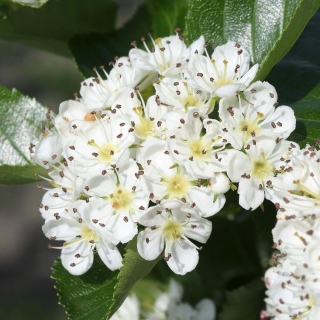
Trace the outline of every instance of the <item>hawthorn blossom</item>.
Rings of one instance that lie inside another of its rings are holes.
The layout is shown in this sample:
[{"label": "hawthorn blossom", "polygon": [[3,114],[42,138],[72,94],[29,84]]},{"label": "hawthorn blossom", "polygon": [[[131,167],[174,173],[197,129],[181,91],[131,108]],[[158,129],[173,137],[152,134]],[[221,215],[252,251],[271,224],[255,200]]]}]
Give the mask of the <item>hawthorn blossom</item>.
[{"label": "hawthorn blossom", "polygon": [[106,72],[103,66],[100,67],[107,79],[105,81],[95,69],[94,69],[98,77],[92,77],[85,80],[81,83],[80,93],[82,98],[80,100],[86,107],[89,111],[96,111],[110,107],[118,96],[117,93],[123,88],[135,88],[138,84],[142,90],[145,87],[144,82],[145,80],[149,85],[155,77],[154,75],[150,78],[146,72],[134,65],[132,65],[128,57],[121,57],[116,60],[109,74]]},{"label": "hawthorn blossom", "polygon": [[158,139],[147,139],[137,153],[137,161],[141,164],[144,169],[144,175],[146,187],[150,193],[149,197],[151,201],[156,202],[165,199],[176,199],[187,202],[198,210],[200,215],[204,217],[209,217],[221,210],[225,203],[225,196],[223,195],[229,188],[229,179],[224,175],[213,174],[213,177],[209,180],[200,181],[186,171],[183,166],[177,166],[166,148],[166,142]]},{"label": "hawthorn blossom", "polygon": [[170,200],[162,203],[148,209],[144,214],[139,217],[138,222],[147,227],[144,231],[140,232],[138,236],[137,245],[139,254],[146,260],[155,260],[165,249],[165,260],[172,271],[178,274],[183,275],[193,270],[196,266],[198,262],[199,256],[198,252],[199,248],[191,242],[188,237],[204,244],[208,239],[212,230],[211,222],[199,216],[195,210],[177,200]]},{"label": "hawthorn blossom", "polygon": [[70,217],[60,217],[58,220],[54,219],[47,219],[43,227],[43,232],[50,240],[65,241],[62,247],[54,247],[50,245],[49,248],[61,249],[61,261],[63,266],[73,275],[82,275],[90,269],[93,263],[94,257],[94,252],[97,252],[102,260],[110,270],[116,270],[122,266],[122,258],[116,246],[110,242],[110,235],[106,232],[100,233],[96,231],[92,222],[87,219],[85,215],[79,215],[78,218],[69,216]]},{"label": "hawthorn blossom", "polygon": [[240,150],[245,145],[249,139],[262,135],[274,136],[274,138],[287,138],[295,128],[296,121],[292,108],[285,106],[277,106],[277,94],[275,88],[267,82],[261,82],[259,81],[252,84],[240,95],[233,97],[221,99],[219,105],[219,115],[222,121],[222,125],[224,128],[225,136],[229,143],[235,148]]},{"label": "hawthorn blossom", "polygon": [[291,148],[289,142],[282,140],[277,142],[272,138],[264,136],[260,136],[249,141],[245,149],[246,153],[235,151],[230,161],[227,173],[232,182],[239,182],[238,190],[239,196],[239,203],[243,208],[248,209],[252,208],[253,210],[263,203],[266,191],[268,194],[268,187],[272,186],[272,181],[276,180],[278,174],[280,174],[290,167],[290,156]]},{"label": "hawthorn blossom", "polygon": [[212,99],[210,94],[199,90],[195,90],[189,87],[187,82],[182,79],[176,78],[164,78],[159,84],[155,83],[154,86],[157,94],[159,98],[160,103],[166,106],[172,106],[174,110],[179,110],[183,111],[187,113],[190,108],[196,108],[199,110],[201,118],[207,118],[209,114],[213,111],[214,105],[215,100]]},{"label": "hawthorn blossom", "polygon": [[48,190],[43,197],[39,207],[43,218],[46,219],[55,217],[58,220],[61,216],[72,215],[73,208],[74,203],[80,195],[81,195],[84,181],[83,179],[75,175],[73,171],[69,168],[66,162],[57,166],[52,166],[52,170],[47,173],[51,179],[45,178],[43,176],[43,179],[48,181],[53,188],[52,189],[48,189],[38,185],[38,188]]},{"label": "hawthorn blossom", "polygon": [[[70,166],[72,166],[76,174],[84,178],[88,178],[92,173],[101,172],[112,167],[120,167],[125,165],[129,159],[130,155],[129,147],[135,140],[129,122],[121,116],[116,115],[111,118],[105,117],[96,120],[96,125],[87,130],[82,131],[80,126],[78,134],[65,139],[64,153]],[[73,127],[77,128],[79,124],[77,121],[73,121]]]},{"label": "hawthorn blossom", "polygon": [[151,40],[153,44],[153,48],[150,50],[147,45],[144,38],[141,39],[145,47],[146,51],[137,48],[136,43],[132,44],[136,47],[130,50],[129,55],[132,64],[142,69],[150,71],[154,71],[163,76],[173,76],[182,73],[187,64],[187,60],[197,53],[202,54],[204,50],[204,37],[202,36],[188,47],[185,45],[183,37],[179,35],[177,30],[176,34],[168,37],[154,39],[150,36]]},{"label": "hawthorn blossom", "polygon": [[239,92],[245,90],[246,88],[254,78],[258,70],[258,64],[255,64],[249,71],[250,59],[250,55],[248,51],[239,44],[234,42],[228,41],[226,44],[216,47],[210,59],[209,56],[196,55],[191,58],[188,64],[187,80],[189,85],[195,89],[210,93],[214,97],[225,98],[235,96]]},{"label": "hawthorn blossom", "polygon": [[[131,240],[138,231],[136,223],[139,217],[148,206],[149,200],[146,193],[142,188],[140,174],[142,174],[134,160],[130,159],[127,163],[117,171],[109,170],[99,175],[93,175],[84,182],[84,192],[91,197],[88,204],[84,205],[86,213],[101,232],[107,229],[112,238],[112,243],[117,244],[120,242],[125,243]],[[101,205],[95,207],[94,203],[97,198]]]}]

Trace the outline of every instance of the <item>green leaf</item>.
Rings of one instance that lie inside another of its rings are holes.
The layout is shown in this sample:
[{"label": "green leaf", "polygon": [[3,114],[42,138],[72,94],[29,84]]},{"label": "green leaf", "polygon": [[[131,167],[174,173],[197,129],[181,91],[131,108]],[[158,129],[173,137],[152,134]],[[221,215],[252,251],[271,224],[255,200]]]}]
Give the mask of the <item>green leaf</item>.
[{"label": "green leaf", "polygon": [[320,27],[320,11],[313,16],[299,39],[287,55],[274,68],[266,79],[275,86],[278,92],[280,104],[286,104],[293,108],[297,121],[297,126],[295,130],[288,139],[295,141],[304,147],[306,143],[313,145],[320,136],[320,64],[319,60],[320,40],[320,36],[318,31]]},{"label": "green leaf", "polygon": [[37,11],[30,7],[7,4],[0,5],[0,37],[12,40],[17,40],[23,43],[60,54],[65,55],[70,55],[67,42],[70,37],[75,34],[82,34],[110,32],[114,30],[115,18],[116,18],[117,6],[115,2],[111,0],[97,0],[93,1],[87,0],[51,0]]},{"label": "green leaf", "polygon": [[239,42],[250,51],[253,63],[259,63],[260,67],[256,79],[264,79],[271,69],[289,50],[298,38],[308,21],[316,11],[320,4],[320,0],[288,0],[280,1],[274,0],[270,1],[258,0],[191,0],[186,22],[187,37],[190,42],[195,41],[202,33],[211,45],[220,45],[230,40]]},{"label": "green leaf", "polygon": [[58,291],[59,301],[66,309],[68,315],[71,320],[78,320],[82,319],[91,320],[104,320],[110,317],[121,305],[135,284],[142,278],[149,273],[162,256],[153,261],[147,261],[141,258],[136,247],[136,237],[126,247],[126,252],[123,259],[123,267],[118,271],[111,271],[106,267],[98,256],[95,257],[93,265],[89,271],[81,276],[72,276],[62,265],[60,259],[57,259],[54,264],[52,278],[56,280],[55,286]]},{"label": "green leaf", "polygon": [[227,298],[225,303],[223,309],[218,318],[220,320],[254,320],[259,319],[260,313],[264,305],[263,301],[265,289],[265,286],[263,282],[259,277],[250,283],[235,290],[227,292]]},{"label": "green leaf", "polygon": [[9,185],[33,182],[40,180],[35,177],[35,173],[44,173],[44,170],[39,166],[35,165],[34,153],[31,153],[29,148],[31,143],[37,144],[42,136],[41,129],[42,125],[42,121],[46,119],[46,112],[48,111],[35,100],[23,95],[14,88],[12,91],[4,87],[0,86],[0,142],[1,146],[0,159],[0,185]]},{"label": "green leaf", "polygon": [[137,243],[135,237],[126,247],[126,253],[123,260],[123,266],[120,270],[118,277],[118,281],[114,289],[115,289],[113,297],[113,303],[108,313],[108,320],[120,306],[128,295],[130,291],[139,280],[146,276],[163,257],[161,254],[156,260],[151,261],[147,261],[142,258],[137,251]]},{"label": "green leaf", "polygon": [[127,56],[131,48],[130,42],[137,41],[138,45],[142,45],[140,38],[151,32],[155,38],[171,35],[176,27],[184,28],[184,20],[187,10],[186,0],[170,1],[172,0],[149,0],[145,5],[141,5],[132,19],[128,22],[119,30],[115,32],[107,34],[76,35],[69,40],[70,49],[74,56],[80,72],[86,77],[96,76],[92,69],[101,65],[106,65],[113,60],[115,56]]},{"label": "green leaf", "polygon": [[15,166],[6,165],[2,165],[0,168],[0,185],[17,185],[31,183],[36,182],[42,180],[36,175],[46,175],[46,170],[38,165]]},{"label": "green leaf", "polygon": [[116,286],[118,272],[116,271],[112,272],[106,267],[99,257],[96,256],[93,265],[88,272],[81,276],[73,276],[63,267],[60,259],[56,260],[52,269],[53,271],[52,278],[56,280],[55,288],[58,290],[59,301],[65,308],[69,318],[78,320],[82,319],[91,320],[105,320],[107,313],[112,302],[115,284]]},{"label": "green leaf", "polygon": [[169,0],[147,0],[146,3],[152,18],[152,27],[151,32],[156,37],[163,37],[171,35],[176,27],[180,28],[182,33],[183,33],[185,25],[185,17],[188,11],[188,0],[177,0],[173,1]]}]

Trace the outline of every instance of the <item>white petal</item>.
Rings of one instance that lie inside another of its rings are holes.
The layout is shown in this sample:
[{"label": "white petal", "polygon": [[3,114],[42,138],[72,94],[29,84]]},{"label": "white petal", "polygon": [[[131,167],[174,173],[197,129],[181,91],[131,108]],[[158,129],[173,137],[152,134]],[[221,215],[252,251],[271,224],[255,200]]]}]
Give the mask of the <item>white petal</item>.
[{"label": "white petal", "polygon": [[81,234],[81,224],[75,220],[62,217],[60,219],[56,220],[57,219],[52,219],[46,220],[46,221],[42,228],[43,231],[48,238],[53,238],[57,240],[63,240],[68,241],[73,239],[77,236]]},{"label": "white petal", "polygon": [[152,230],[148,228],[146,230],[142,231],[138,234],[137,244],[137,248],[140,255],[146,260],[150,261],[154,260],[160,255],[163,250],[164,246],[164,239],[160,230]]},{"label": "white petal", "polygon": [[254,78],[259,68],[259,66],[260,65],[256,64],[255,65],[251,67],[249,71],[245,73],[241,79],[238,81],[243,83],[247,86],[249,85]]},{"label": "white petal", "polygon": [[263,203],[264,197],[264,189],[260,190],[258,185],[263,183],[262,182],[256,179],[252,178],[248,179],[241,179],[239,184],[238,191],[239,195],[240,195],[239,199],[239,203],[243,208],[248,210],[251,208],[253,210]]},{"label": "white petal", "polygon": [[236,96],[239,91],[241,91],[245,90],[246,86],[242,83],[234,83],[232,84],[228,84],[221,86],[217,89],[214,92],[214,96],[216,96],[222,98],[226,98]]},{"label": "white petal", "polygon": [[193,246],[192,246],[184,240],[180,240],[180,244],[178,241],[174,241],[170,247],[167,240],[165,252],[165,257],[168,257],[169,252],[171,254],[171,258],[167,262],[167,263],[171,270],[177,274],[182,275],[186,274],[188,272],[192,271],[196,266],[198,264],[199,256],[197,249]]},{"label": "white petal", "polygon": [[[68,245],[62,248],[61,257],[62,264],[71,274],[76,275],[81,275],[88,271],[91,267],[93,263],[94,257],[90,244],[86,241],[79,241]],[[79,258],[75,257],[79,255]]]},{"label": "white petal", "polygon": [[116,246],[106,243],[102,240],[97,247],[97,250],[99,255],[102,260],[111,271],[119,269],[122,265],[122,257]]}]

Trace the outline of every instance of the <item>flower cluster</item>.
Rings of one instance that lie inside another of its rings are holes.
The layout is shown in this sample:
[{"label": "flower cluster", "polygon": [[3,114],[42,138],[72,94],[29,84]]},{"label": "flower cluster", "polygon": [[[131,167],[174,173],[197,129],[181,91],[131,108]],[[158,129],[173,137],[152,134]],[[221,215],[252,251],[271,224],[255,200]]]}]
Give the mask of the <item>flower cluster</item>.
[{"label": "flower cluster", "polygon": [[216,48],[210,57],[203,36],[187,47],[177,30],[175,35],[154,40],[151,36],[152,49],[142,40],[146,50],[139,49],[135,41],[128,57],[115,58],[110,74],[101,67],[105,80],[96,69],[96,76],[81,82],[80,97],[61,103],[58,115],[48,114],[49,125],[43,128],[44,138],[37,148],[36,155],[38,163],[48,169],[49,181],[53,188],[46,191],[39,209],[45,221],[43,230],[48,239],[63,241],[61,257],[64,267],[73,275],[81,275],[89,269],[93,262],[93,253],[98,253],[108,268],[115,270],[122,266],[122,258],[116,245],[126,243],[137,235],[137,250],[144,259],[153,260],[163,253],[168,266],[176,273],[182,275],[194,269],[198,263],[200,247],[191,240],[206,244],[212,228],[209,218],[221,210],[226,202],[224,194],[238,182],[239,204],[246,209],[254,209],[261,205],[265,197],[272,199],[274,191],[273,187],[281,184],[285,173],[292,169],[292,163],[297,145],[285,140],[295,128],[295,119],[292,109],[286,106],[278,106],[276,89],[267,82],[252,82],[258,69],[258,65],[250,66],[250,53],[239,44],[230,41]]},{"label": "flower cluster", "polygon": [[142,310],[139,301],[135,295],[128,296],[122,305],[111,318],[111,320],[137,320],[141,319],[150,320],[174,320],[178,319],[191,320],[214,320],[216,316],[216,307],[212,300],[208,299],[203,299],[193,308],[189,303],[182,302],[183,288],[179,283],[172,279],[170,279],[169,287],[169,291],[164,293],[162,292],[158,295],[154,304],[149,311]]},{"label": "flower cluster", "polygon": [[320,219],[320,152],[314,147],[309,146],[299,151],[294,158],[294,165],[291,170],[285,173],[281,185],[273,186],[274,192],[272,199],[278,209],[277,223],[273,231],[274,245],[280,252],[274,255],[275,266],[269,269],[266,273],[265,279],[267,288],[267,312],[277,320],[294,319],[315,320],[320,318]]}]

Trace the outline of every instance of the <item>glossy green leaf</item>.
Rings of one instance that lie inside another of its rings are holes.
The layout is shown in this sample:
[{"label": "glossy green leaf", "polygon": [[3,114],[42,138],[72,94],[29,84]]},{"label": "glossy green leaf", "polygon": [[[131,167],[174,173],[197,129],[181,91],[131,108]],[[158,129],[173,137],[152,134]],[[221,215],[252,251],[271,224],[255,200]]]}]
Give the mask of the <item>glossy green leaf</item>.
[{"label": "glossy green leaf", "polygon": [[281,1],[273,0],[269,1],[261,0],[190,0],[190,7],[186,21],[186,29],[189,42],[196,40],[202,33],[211,45],[220,45],[230,40],[239,42],[250,51],[253,63],[260,63],[260,70],[255,78],[260,80],[265,78],[272,68],[289,50],[298,38],[308,21],[316,11],[320,4],[320,0],[287,0]]},{"label": "glossy green leaf", "polygon": [[71,320],[78,320],[82,319],[91,320],[104,320],[110,317],[121,305],[134,285],[142,278],[149,273],[161,257],[153,261],[147,261],[141,258],[136,248],[136,237],[126,247],[126,252],[123,259],[123,267],[118,271],[111,271],[106,267],[98,256],[95,257],[94,264],[88,272],[81,276],[73,276],[62,266],[60,258],[56,260],[54,265],[52,278],[56,280],[55,286],[58,291],[59,301],[66,309],[68,315]]},{"label": "glossy green leaf", "polygon": [[278,92],[280,104],[286,104],[293,108],[297,121],[297,125],[296,130],[290,135],[289,139],[297,142],[304,147],[306,143],[313,145],[320,136],[320,62],[318,53],[320,49],[320,36],[319,32],[320,26],[320,12],[317,12],[308,24],[306,28],[294,46],[286,56],[274,68],[266,79],[275,86]]},{"label": "glossy green leaf", "polygon": [[46,114],[47,110],[40,104],[36,100],[23,95],[14,88],[12,91],[4,87],[0,86],[0,143],[1,147],[0,156],[0,185],[9,185],[33,182],[40,180],[35,177],[35,173],[44,173],[42,167],[35,165],[34,153],[30,151],[30,144],[37,144],[40,140],[42,136],[41,129],[42,125],[42,121],[46,119]]},{"label": "glossy green leaf", "polygon": [[264,305],[263,300],[265,291],[265,287],[264,283],[260,277],[250,283],[235,290],[227,292],[227,298],[222,311],[219,316],[217,320],[256,320],[260,318],[260,312],[263,308]]},{"label": "glossy green leaf", "polygon": [[147,35],[150,31],[154,38],[166,36],[173,34],[174,28],[179,26],[183,31],[184,25],[184,19],[187,9],[186,0],[170,1],[172,0],[149,0],[145,5],[141,5],[132,19],[119,30],[113,33],[105,34],[77,35],[71,38],[69,42],[70,48],[74,56],[80,72],[86,77],[95,76],[95,73],[91,70],[95,67],[98,67],[102,65],[106,65],[113,60],[115,56],[127,56],[131,48],[131,41],[138,41],[138,46],[142,46],[141,37],[145,36],[148,41]]},{"label": "glossy green leaf", "polygon": [[87,0],[51,0],[41,8],[36,10],[27,6],[21,6],[14,4],[0,4],[0,38],[13,40],[17,40],[23,43],[60,54],[66,55],[70,55],[67,42],[70,37],[75,34],[104,33],[113,31],[114,27],[117,9],[116,3],[112,0],[97,0],[93,1]]}]

